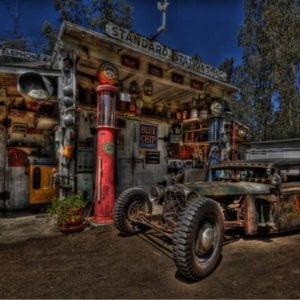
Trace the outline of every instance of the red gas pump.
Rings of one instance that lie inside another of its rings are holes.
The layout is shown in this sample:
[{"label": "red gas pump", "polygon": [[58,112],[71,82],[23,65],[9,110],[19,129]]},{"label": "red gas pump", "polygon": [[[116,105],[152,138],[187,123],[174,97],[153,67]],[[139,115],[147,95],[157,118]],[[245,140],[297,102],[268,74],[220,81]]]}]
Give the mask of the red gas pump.
[{"label": "red gas pump", "polygon": [[96,169],[94,205],[94,216],[91,222],[98,224],[103,224],[112,223],[113,219],[112,216],[115,198],[115,137],[116,119],[117,97],[118,89],[110,84],[104,84],[97,87],[97,138],[98,142],[97,146]]}]

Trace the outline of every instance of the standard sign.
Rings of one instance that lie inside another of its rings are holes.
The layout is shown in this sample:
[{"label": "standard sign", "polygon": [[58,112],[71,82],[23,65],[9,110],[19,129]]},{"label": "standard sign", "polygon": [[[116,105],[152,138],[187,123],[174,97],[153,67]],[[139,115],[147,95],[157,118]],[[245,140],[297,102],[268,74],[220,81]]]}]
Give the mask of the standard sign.
[{"label": "standard sign", "polygon": [[51,57],[51,56],[46,55],[42,54],[39,54],[28,52],[15,49],[7,48],[3,48],[5,49],[0,49],[0,56],[6,56],[23,59],[33,61],[39,61],[46,62],[50,61]]},{"label": "standard sign", "polygon": [[219,80],[226,81],[227,77],[226,73],[210,65],[201,62],[192,58],[192,57],[176,51],[155,41],[152,41],[145,37],[137,34],[110,22],[106,26],[106,31],[107,35],[123,42],[127,44],[143,51],[152,56],[163,58],[170,61],[202,74],[206,75]]}]

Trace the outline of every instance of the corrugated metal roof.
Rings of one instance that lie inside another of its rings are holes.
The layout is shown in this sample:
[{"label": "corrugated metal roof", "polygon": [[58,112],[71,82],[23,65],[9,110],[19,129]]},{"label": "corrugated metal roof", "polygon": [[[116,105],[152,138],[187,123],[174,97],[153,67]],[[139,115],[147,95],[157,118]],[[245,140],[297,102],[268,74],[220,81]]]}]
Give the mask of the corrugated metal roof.
[{"label": "corrugated metal roof", "polygon": [[234,161],[230,161],[219,164],[212,165],[211,167],[212,169],[227,168],[239,168],[243,167],[248,168],[270,168],[283,167],[300,166],[300,158],[283,158],[281,159],[258,159],[252,160]]},{"label": "corrugated metal roof", "polygon": [[252,142],[251,144],[255,145],[256,144],[263,144],[278,143],[296,142],[300,142],[300,138],[292,138],[290,139],[273,140],[268,140],[264,141]]}]

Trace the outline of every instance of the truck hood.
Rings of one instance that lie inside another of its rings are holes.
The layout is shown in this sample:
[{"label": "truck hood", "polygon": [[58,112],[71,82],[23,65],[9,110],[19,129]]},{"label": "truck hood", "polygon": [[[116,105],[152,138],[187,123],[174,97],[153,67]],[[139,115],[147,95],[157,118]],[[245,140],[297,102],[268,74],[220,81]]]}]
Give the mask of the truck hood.
[{"label": "truck hood", "polygon": [[247,182],[195,182],[191,183],[187,183],[183,185],[191,191],[195,192],[200,195],[205,196],[214,196],[235,195],[243,195],[249,194],[253,195],[262,194],[270,194],[270,189],[272,186],[267,184]]}]

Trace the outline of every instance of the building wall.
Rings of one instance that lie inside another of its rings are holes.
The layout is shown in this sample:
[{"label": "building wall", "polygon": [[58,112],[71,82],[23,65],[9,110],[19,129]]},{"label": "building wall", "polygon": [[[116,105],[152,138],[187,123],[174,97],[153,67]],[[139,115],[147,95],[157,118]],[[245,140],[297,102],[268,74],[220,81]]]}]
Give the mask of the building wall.
[{"label": "building wall", "polygon": [[[145,150],[139,147],[140,139],[140,131],[139,133],[140,124],[158,125],[158,138],[167,136],[168,134],[170,125],[165,122],[148,121],[135,120],[123,118],[124,128],[119,128],[117,133],[116,142],[116,190],[118,195],[126,189],[135,186],[143,187],[148,192],[151,186],[166,180],[169,184],[172,175],[167,174],[167,149],[166,144],[162,139],[158,139],[157,144],[157,149],[147,149],[150,151],[160,151],[160,164],[146,164],[145,159]],[[83,108],[79,116],[78,133],[77,165],[76,169],[77,191],[85,195],[90,203],[93,199],[94,191],[96,147],[96,135],[92,133],[91,128],[95,128],[95,111]]]},{"label": "building wall", "polygon": [[[37,102],[26,100],[19,93],[15,84],[1,89],[0,98],[1,103],[0,110],[0,192],[3,198],[3,192],[9,193],[9,198],[5,201],[0,199],[0,209],[14,210],[19,209],[24,209],[29,207],[29,187],[30,183],[27,165],[27,161],[31,155],[39,157],[44,156],[48,156],[49,160],[53,160],[53,148],[54,144],[52,127],[54,126],[53,119],[41,111],[37,112]],[[6,123],[7,127],[2,126],[5,119],[7,119]],[[5,74],[0,74],[4,78]],[[17,78],[17,74],[13,75]]]},{"label": "building wall", "polygon": [[[163,181],[170,182],[170,176],[167,172],[167,150],[166,143],[162,138],[168,135],[169,127],[170,125],[164,122],[129,120],[127,118],[125,128],[120,129],[118,136],[116,168],[117,172],[117,196],[126,189],[134,186],[138,186],[145,189],[148,192],[151,186]],[[140,131],[139,133],[140,124],[158,125],[158,134],[157,149],[146,149],[140,148]],[[147,164],[145,160],[145,152],[148,151],[160,151],[160,164]]]},{"label": "building wall", "polygon": [[[4,192],[2,191],[5,190],[4,182],[5,172],[5,133],[5,129],[2,125],[0,128],[0,192]],[[1,201],[0,199],[0,209],[3,209],[4,205],[4,201]]]},{"label": "building wall", "polygon": [[[81,194],[90,204],[93,200],[94,188],[94,184],[96,149],[96,137],[95,133],[96,119],[96,114],[94,110],[88,109],[83,108],[81,112],[78,117],[77,131],[78,137],[77,145],[76,162],[76,182],[77,192]],[[95,130],[93,134],[92,128]]]},{"label": "building wall", "polygon": [[248,150],[246,154],[246,158],[247,160],[258,159],[270,159],[275,158],[273,159],[280,158],[299,158],[300,156],[300,148],[276,148],[272,149],[252,149]]},{"label": "building wall", "polygon": [[256,159],[289,158],[300,158],[300,139],[291,139],[289,140],[282,140],[268,141],[256,143],[251,143],[251,148],[247,150],[246,155],[246,160]]}]

